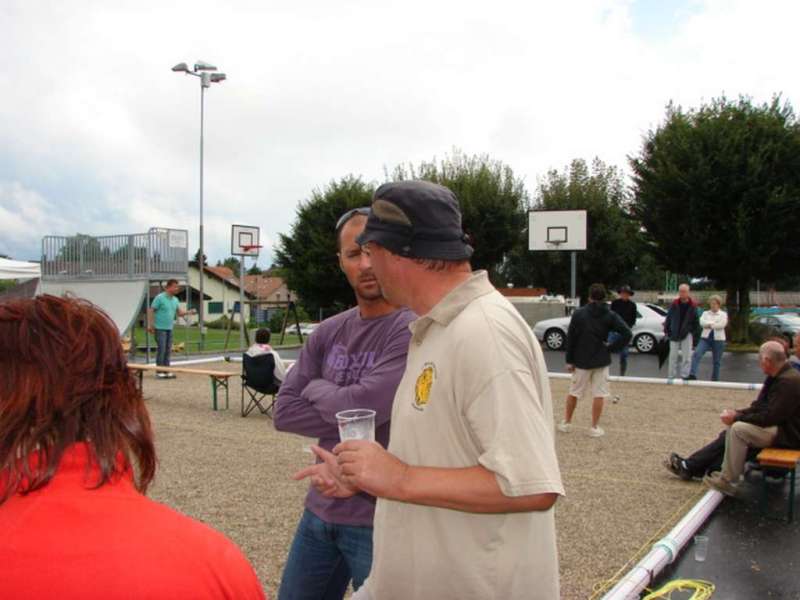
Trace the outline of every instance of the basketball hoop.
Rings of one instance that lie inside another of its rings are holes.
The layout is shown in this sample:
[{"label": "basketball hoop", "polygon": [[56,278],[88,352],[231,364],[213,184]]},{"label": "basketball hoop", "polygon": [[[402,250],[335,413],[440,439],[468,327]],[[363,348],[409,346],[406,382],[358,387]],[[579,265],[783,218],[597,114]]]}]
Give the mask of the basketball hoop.
[{"label": "basketball hoop", "polygon": [[560,248],[560,246],[564,243],[563,239],[558,241],[546,241],[545,244],[548,248],[554,250],[558,251]]},{"label": "basketball hoop", "polygon": [[258,250],[264,246],[259,244],[254,244],[252,245],[242,245],[241,248],[243,251],[249,255],[253,255],[251,254],[255,249],[255,255],[259,254],[258,253]]}]

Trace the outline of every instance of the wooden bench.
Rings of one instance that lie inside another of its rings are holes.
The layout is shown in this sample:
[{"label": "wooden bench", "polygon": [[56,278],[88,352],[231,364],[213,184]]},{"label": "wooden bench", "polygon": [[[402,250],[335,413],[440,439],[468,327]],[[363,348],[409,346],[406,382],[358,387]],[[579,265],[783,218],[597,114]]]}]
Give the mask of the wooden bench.
[{"label": "wooden bench", "polygon": [[[763,469],[767,469],[783,471],[789,474],[790,478],[790,484],[787,513],[787,518],[789,523],[793,522],[794,511],[796,470],[800,459],[800,450],[783,449],[775,448],[765,448],[758,453],[757,460],[759,466]],[[762,491],[762,512],[766,513],[766,506],[767,484],[765,476]]]},{"label": "wooden bench", "polygon": [[146,364],[128,363],[128,368],[137,373],[141,391],[143,384],[143,375],[145,371],[155,372],[176,373],[195,375],[205,375],[210,377],[212,389],[213,410],[218,410],[218,388],[221,387],[225,389],[226,399],[226,409],[229,409],[229,378],[238,374],[224,371],[171,366],[159,366],[151,364]]}]

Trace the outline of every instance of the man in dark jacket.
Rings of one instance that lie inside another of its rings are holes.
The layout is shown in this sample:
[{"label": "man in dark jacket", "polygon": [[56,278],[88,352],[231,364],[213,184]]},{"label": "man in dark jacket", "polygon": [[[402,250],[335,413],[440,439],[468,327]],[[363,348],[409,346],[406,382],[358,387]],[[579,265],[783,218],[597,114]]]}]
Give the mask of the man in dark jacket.
[{"label": "man in dark jacket", "polygon": [[769,341],[762,345],[759,352],[760,366],[766,375],[773,378],[768,390],[766,408],[752,406],[738,411],[727,408],[721,415],[722,422],[728,426],[722,470],[705,476],[704,481],[708,486],[727,495],[736,495],[739,479],[743,472],[748,450],[752,448],[779,447],[800,449],[800,374],[788,365],[784,347],[777,342]]},{"label": "man in dark jacket", "polygon": [[[628,285],[624,285],[618,290],[619,298],[615,299],[611,304],[611,310],[620,316],[629,328],[632,330],[637,319],[637,308],[635,303],[631,299],[634,294],[633,290]],[[619,376],[625,376],[627,368],[628,354],[628,345],[625,346],[619,350]],[[615,341],[617,334],[613,332],[609,338],[609,344]]]},{"label": "man in dark jacket", "polygon": [[[565,418],[558,426],[559,432],[568,433],[572,429],[571,421],[578,400],[587,390],[591,391],[593,399],[592,412],[592,425],[589,431],[589,437],[600,437],[605,433],[598,425],[605,398],[609,396],[607,381],[608,377],[608,368],[611,362],[610,354],[629,344],[632,334],[631,330],[617,314],[611,311],[605,302],[606,290],[602,284],[593,284],[589,291],[589,305],[574,311],[568,330],[566,345],[566,355],[567,369],[572,375],[571,385],[567,396]],[[607,341],[611,332],[616,332],[618,336],[611,344]]]},{"label": "man in dark jacket", "polygon": [[[693,342],[693,332],[700,327],[696,304],[689,294],[690,290],[689,285],[684,283],[679,286],[679,294],[668,310],[664,323],[664,330],[670,342],[668,378],[673,379],[680,377],[687,380],[690,374]],[[681,362],[680,372],[678,368],[679,354]]]}]

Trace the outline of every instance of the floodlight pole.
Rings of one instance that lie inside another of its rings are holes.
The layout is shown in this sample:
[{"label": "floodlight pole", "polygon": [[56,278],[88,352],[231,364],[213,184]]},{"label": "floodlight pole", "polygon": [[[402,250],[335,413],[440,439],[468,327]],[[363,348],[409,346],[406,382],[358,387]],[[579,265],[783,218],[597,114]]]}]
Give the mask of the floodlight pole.
[{"label": "floodlight pole", "polygon": [[200,128],[200,167],[199,196],[200,204],[199,227],[199,253],[198,257],[199,285],[200,302],[199,307],[199,350],[203,351],[205,347],[205,326],[204,319],[205,315],[204,298],[204,234],[203,215],[204,211],[203,196],[204,183],[203,179],[204,171],[204,106],[205,78],[201,76]]},{"label": "floodlight pole", "polygon": [[218,83],[226,79],[226,75],[222,73],[208,73],[217,70],[215,66],[198,60],[194,65],[192,72],[185,63],[180,63],[171,69],[175,72],[180,72],[200,78],[201,88],[200,111],[200,183],[199,248],[198,258],[199,284],[199,292],[200,298],[198,315],[200,335],[199,349],[204,351],[206,338],[205,327],[204,270],[204,230],[203,221],[204,205],[203,201],[204,181],[204,93],[211,83]]},{"label": "floodlight pole", "polygon": [[240,270],[239,283],[240,297],[239,308],[240,330],[240,347],[243,351],[245,348],[244,319],[244,296],[245,268],[245,256],[240,254]]}]

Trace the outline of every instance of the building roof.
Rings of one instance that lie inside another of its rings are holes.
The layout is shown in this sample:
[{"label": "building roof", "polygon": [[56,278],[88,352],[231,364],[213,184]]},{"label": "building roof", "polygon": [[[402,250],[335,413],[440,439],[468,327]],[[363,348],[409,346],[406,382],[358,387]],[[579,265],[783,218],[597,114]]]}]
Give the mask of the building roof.
[{"label": "building roof", "polygon": [[[240,286],[239,281],[234,272],[230,268],[222,266],[210,266],[206,265],[204,268],[204,272],[209,275],[238,290]],[[245,286],[245,295],[252,299],[254,296]],[[193,261],[189,263],[190,268],[197,268],[197,263]]]},{"label": "building roof", "polygon": [[245,275],[245,287],[246,291],[258,299],[264,299],[269,298],[272,294],[285,285],[284,279],[280,277],[272,277],[265,274],[259,275]]}]

